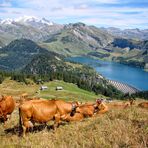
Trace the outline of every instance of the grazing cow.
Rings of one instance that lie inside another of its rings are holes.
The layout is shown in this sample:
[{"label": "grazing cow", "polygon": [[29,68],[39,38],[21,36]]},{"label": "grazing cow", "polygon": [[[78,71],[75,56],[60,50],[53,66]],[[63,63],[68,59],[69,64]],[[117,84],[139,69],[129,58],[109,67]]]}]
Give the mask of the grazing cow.
[{"label": "grazing cow", "polygon": [[11,97],[13,96],[2,96],[1,100],[0,101],[0,118],[4,123],[4,127],[5,125],[6,120],[7,122],[7,115],[11,115],[11,114],[13,111],[15,107],[15,102],[13,98]]},{"label": "grazing cow", "polygon": [[138,106],[139,107],[143,108],[147,108],[148,110],[148,102],[141,102],[143,103],[139,103]]},{"label": "grazing cow", "polygon": [[72,117],[75,113],[75,111],[78,106],[78,103],[76,102],[73,103],[67,102],[60,100],[29,100],[31,101],[26,101],[22,104],[20,105],[19,109],[19,113],[20,119],[19,117],[20,124],[23,128],[23,136],[25,136],[26,130],[31,127],[32,129],[33,127],[33,123],[37,122],[40,123],[45,123],[45,124],[49,121],[53,119],[54,120],[55,120],[54,128],[57,127],[62,119],[62,117],[68,115],[66,114],[70,114]]}]

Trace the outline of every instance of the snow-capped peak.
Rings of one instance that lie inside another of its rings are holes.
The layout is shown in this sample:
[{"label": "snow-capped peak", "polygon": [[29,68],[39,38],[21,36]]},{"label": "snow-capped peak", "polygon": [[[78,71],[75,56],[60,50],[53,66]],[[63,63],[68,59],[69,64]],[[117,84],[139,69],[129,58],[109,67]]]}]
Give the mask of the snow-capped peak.
[{"label": "snow-capped peak", "polygon": [[53,22],[51,22],[48,20],[44,18],[41,19],[34,16],[22,16],[24,17],[20,17],[16,19],[8,19],[2,20],[1,19],[0,24],[9,24],[9,25],[13,23],[14,22],[24,24],[34,25],[38,24],[43,25],[50,25],[48,26],[53,25]]},{"label": "snow-capped peak", "polygon": [[6,24],[10,25],[13,21],[13,19],[8,19],[10,18],[3,20],[0,21],[0,24]]},{"label": "snow-capped peak", "polygon": [[20,17],[16,19],[15,18],[15,22],[26,23],[24,22],[37,21],[39,20],[37,17],[31,16],[22,16],[24,17]]},{"label": "snow-capped peak", "polygon": [[45,24],[49,25],[53,25],[53,22],[50,21],[44,18],[43,17],[40,21]]},{"label": "snow-capped peak", "polygon": [[53,25],[53,23],[49,21],[44,18],[40,19],[34,16],[23,16],[25,17],[21,17],[17,19],[15,19],[15,22],[22,23],[39,23],[47,25]]}]

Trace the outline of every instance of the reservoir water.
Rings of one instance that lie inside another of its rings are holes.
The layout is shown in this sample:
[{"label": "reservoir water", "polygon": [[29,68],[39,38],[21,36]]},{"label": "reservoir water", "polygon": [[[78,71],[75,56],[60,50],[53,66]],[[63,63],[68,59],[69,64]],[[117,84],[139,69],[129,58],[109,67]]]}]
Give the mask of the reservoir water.
[{"label": "reservoir water", "polygon": [[108,79],[112,80],[116,80],[121,82],[126,83],[135,87],[141,90],[148,90],[148,73],[141,69],[136,67],[133,67],[126,65],[118,63],[106,61],[102,61],[97,59],[93,59],[88,57],[69,57],[71,58],[66,58],[71,61],[77,62],[88,65],[94,68],[98,72]]}]

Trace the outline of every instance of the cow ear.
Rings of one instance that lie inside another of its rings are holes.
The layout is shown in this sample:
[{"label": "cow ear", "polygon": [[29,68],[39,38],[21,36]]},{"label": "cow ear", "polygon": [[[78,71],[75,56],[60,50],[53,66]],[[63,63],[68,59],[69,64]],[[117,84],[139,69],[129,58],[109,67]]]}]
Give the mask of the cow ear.
[{"label": "cow ear", "polygon": [[5,100],[5,96],[3,94],[2,96],[2,100]]}]

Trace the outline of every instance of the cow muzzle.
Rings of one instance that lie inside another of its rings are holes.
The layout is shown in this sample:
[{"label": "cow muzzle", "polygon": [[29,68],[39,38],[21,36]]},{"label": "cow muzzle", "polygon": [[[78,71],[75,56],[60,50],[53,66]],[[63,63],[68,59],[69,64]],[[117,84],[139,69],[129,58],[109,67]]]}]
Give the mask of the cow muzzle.
[{"label": "cow muzzle", "polygon": [[70,114],[70,116],[74,116],[74,115],[76,112],[76,110],[78,106],[76,103],[72,103],[72,110]]}]

